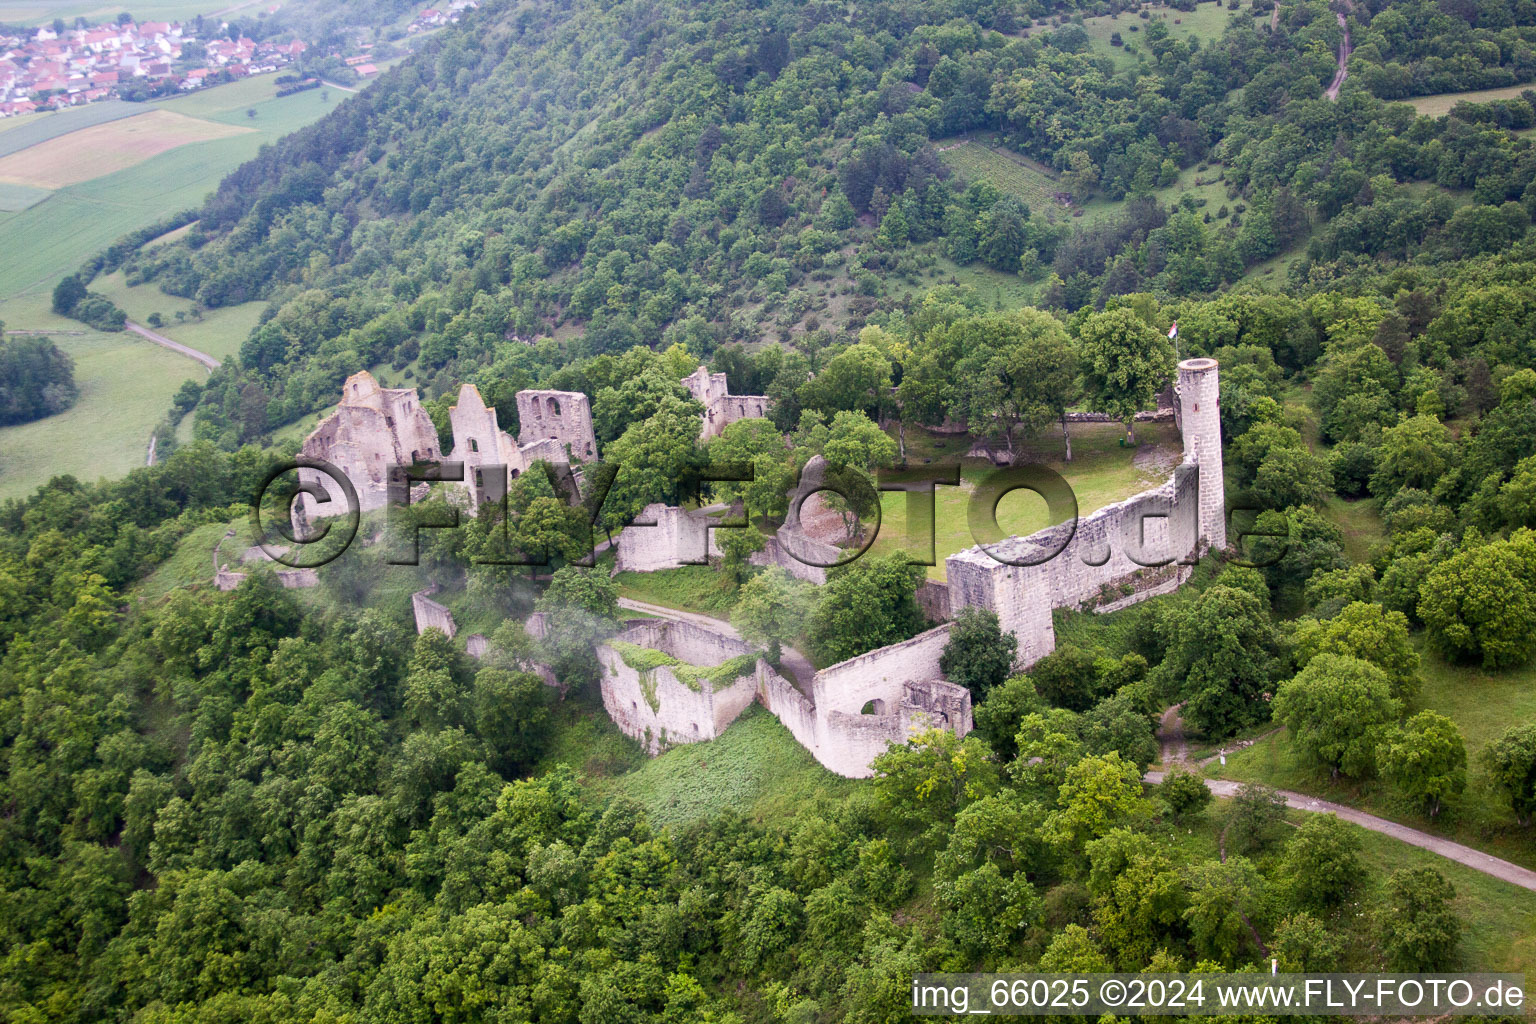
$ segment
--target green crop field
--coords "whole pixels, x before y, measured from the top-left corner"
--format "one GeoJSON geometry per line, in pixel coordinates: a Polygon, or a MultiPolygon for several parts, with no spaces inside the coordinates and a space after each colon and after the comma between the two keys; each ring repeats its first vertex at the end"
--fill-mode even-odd
{"type": "MultiPolygon", "coordinates": [[[[1163,482],[1181,457],[1173,424],[1139,424],[1137,430],[1138,450],[1121,447],[1123,427],[1112,424],[1072,424],[1074,462],[1065,464],[1059,430],[1047,431],[1037,439],[1016,442],[1019,463],[1043,463],[1062,475],[1074,491],[1081,516],[1163,482]]],[[[961,487],[938,486],[934,503],[934,548],[937,564],[928,568],[929,578],[944,580],[944,557],[975,545],[967,514],[968,503],[980,479],[991,471],[990,465],[977,459],[963,462],[961,487]]],[[[906,494],[889,492],[882,494],[880,530],[869,550],[875,556],[901,551],[925,557],[923,530],[915,544],[908,538],[906,494]]],[[[1027,535],[1050,524],[1044,500],[1031,492],[1020,490],[1007,495],[998,506],[998,524],[1009,534],[1027,535]]],[[[971,442],[967,437],[948,437],[911,429],[907,431],[908,457],[914,464],[955,462],[963,457],[971,442]]]]}
{"type": "MultiPolygon", "coordinates": [[[[56,417],[0,430],[0,498],[24,495],[59,472],[89,480],[120,475],[143,463],[150,432],[165,414],[175,390],[187,379],[207,379],[203,366],[130,334],[101,334],[50,313],[47,297],[58,278],[125,234],[201,203],[221,178],[280,135],[317,119],[346,97],[335,90],[315,90],[280,99],[256,100],[247,92],[214,100],[222,88],[241,89],[243,84],[212,89],[196,99],[219,106],[212,119],[257,129],[230,137],[178,147],[122,171],[60,189],[24,211],[0,215],[0,250],[8,255],[0,270],[0,320],[13,329],[48,330],[75,359],[81,395],[74,407],[56,417]],[[258,117],[247,118],[244,111],[254,104],[258,117]]],[[[234,355],[261,313],[260,302],[212,312],[199,321],[176,325],[173,314],[188,304],[152,288],[126,289],[119,276],[92,285],[124,301],[123,308],[136,317],[159,311],[167,322],[166,335],[222,359],[234,355]]],[[[146,7],[140,17],[154,16],[146,7]]]]}
{"type": "MultiPolygon", "coordinates": [[[[231,14],[242,8],[255,8],[259,0],[230,0],[226,3],[210,4],[203,0],[149,0],[143,3],[123,4],[104,3],[99,0],[0,0],[0,22],[33,26],[45,24],[59,17],[71,23],[76,17],[83,17],[92,22],[109,21],[122,11],[129,11],[139,20],[190,20],[200,15],[231,14]]],[[[267,10],[278,5],[273,0],[266,0],[262,5],[267,10]]]]}
{"type": "Polygon", "coordinates": [[[1220,777],[1262,782],[1344,803],[1461,842],[1527,866],[1536,867],[1536,845],[1529,830],[1518,829],[1509,808],[1492,792],[1479,759],[1480,750],[1514,724],[1536,720],[1536,667],[1489,674],[1465,665],[1453,666],[1421,647],[1423,688],[1411,711],[1431,709],[1450,717],[1463,732],[1469,759],[1467,788],[1463,797],[1434,820],[1402,800],[1391,786],[1379,781],[1331,780],[1329,773],[1306,760],[1291,742],[1288,733],[1280,732],[1229,758],[1226,767],[1212,766],[1207,772],[1220,777]]]}
{"type": "Polygon", "coordinates": [[[52,194],[50,190],[17,184],[0,183],[0,212],[13,213],[25,210],[47,198],[52,194]]]}
{"type": "Polygon", "coordinates": [[[1513,86],[1483,90],[1446,93],[1414,97],[1403,101],[1414,107],[1420,114],[1432,117],[1439,117],[1448,113],[1459,102],[1480,103],[1517,98],[1525,91],[1536,90],[1536,84],[1523,84],[1513,86]]]}
{"type": "Polygon", "coordinates": [[[116,173],[58,190],[49,198],[0,224],[0,249],[9,256],[0,275],[0,319],[17,322],[5,313],[4,300],[25,292],[44,290],[91,255],[125,234],[178,211],[197,206],[227,173],[255,155],[262,145],[295,128],[311,122],[339,103],[343,95],[332,91],[327,99],[317,90],[259,104],[257,118],[236,121],[257,130],[235,136],[183,146],[116,173]]]}

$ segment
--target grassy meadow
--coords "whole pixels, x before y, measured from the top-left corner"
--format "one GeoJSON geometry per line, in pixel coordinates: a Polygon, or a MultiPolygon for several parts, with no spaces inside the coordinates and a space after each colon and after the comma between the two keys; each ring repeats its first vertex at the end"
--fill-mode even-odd
{"type": "Polygon", "coordinates": [[[0,316],[10,328],[47,329],[59,347],[73,358],[80,395],[73,408],[52,417],[0,429],[0,499],[24,496],[55,475],[70,474],[92,483],[102,477],[118,477],[145,462],[150,432],[165,414],[174,393],[186,379],[205,379],[206,373],[199,364],[127,332],[100,333],[50,313],[45,295],[24,301],[0,304],[0,316]]]}
{"type": "Polygon", "coordinates": [[[1414,97],[1402,101],[1414,107],[1418,113],[1431,117],[1439,117],[1448,113],[1458,102],[1481,103],[1518,98],[1523,92],[1536,89],[1536,84],[1528,83],[1492,89],[1454,92],[1414,97]]]}
{"type": "Polygon", "coordinates": [[[1211,765],[1206,772],[1217,777],[1261,782],[1342,803],[1472,846],[1525,866],[1536,868],[1536,837],[1531,830],[1518,828],[1508,807],[1491,789],[1479,756],[1482,749],[1514,724],[1536,720],[1536,667],[1488,674],[1473,666],[1452,665],[1421,646],[1423,687],[1410,712],[1427,709],[1438,711],[1455,721],[1463,734],[1469,758],[1467,791],[1434,820],[1382,780],[1331,779],[1327,770],[1311,763],[1292,743],[1288,732],[1283,730],[1229,757],[1227,766],[1211,765]]]}
{"type": "Polygon", "coordinates": [[[267,303],[257,301],[205,311],[199,319],[175,320],[176,312],[190,315],[192,303],[187,299],[166,294],[154,283],[128,287],[121,271],[96,279],[91,286],[92,290],[109,298],[134,321],[142,323],[157,312],[164,322],[158,333],[222,360],[234,358],[258,320],[267,303]]]}
{"type": "MultiPolygon", "coordinates": [[[[1002,191],[1018,198],[1037,216],[1070,217],[1088,222],[1098,221],[1119,213],[1125,202],[1096,196],[1067,208],[1054,198],[1054,192],[1065,191],[1054,169],[1008,149],[992,133],[972,133],[938,141],[935,146],[942,149],[939,157],[963,178],[969,180],[988,180],[1002,191]]],[[[1150,193],[1166,206],[1172,206],[1187,194],[1215,217],[1221,206],[1230,202],[1219,163],[1185,168],[1175,181],[1150,193]]]]}
{"type": "MultiPolygon", "coordinates": [[[[1138,450],[1120,446],[1125,432],[1119,424],[1072,424],[1073,461],[1065,464],[1059,429],[1046,430],[1039,438],[1016,441],[1019,463],[1041,463],[1062,475],[1073,489],[1082,516],[1164,481],[1181,455],[1176,431],[1171,423],[1137,424],[1138,450]]],[[[934,553],[937,564],[927,569],[930,579],[945,579],[944,557],[976,545],[968,524],[967,506],[979,482],[992,468],[983,460],[964,460],[960,487],[937,486],[934,501],[934,553]]],[[[919,538],[908,538],[907,495],[897,492],[881,493],[881,524],[869,553],[878,556],[902,550],[926,560],[926,531],[919,529],[919,538]]],[[[1018,489],[1004,497],[997,508],[997,521],[1006,533],[1027,535],[1050,524],[1044,499],[1032,492],[1018,489]]],[[[909,460],[914,464],[956,462],[964,457],[972,442],[966,435],[946,436],[909,428],[906,433],[909,460]]]]}

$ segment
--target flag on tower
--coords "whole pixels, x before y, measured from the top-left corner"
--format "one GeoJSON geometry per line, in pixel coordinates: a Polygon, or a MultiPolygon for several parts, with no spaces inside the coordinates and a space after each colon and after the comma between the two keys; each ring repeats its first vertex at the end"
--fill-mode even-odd
{"type": "Polygon", "coordinates": [[[1171,340],[1176,339],[1178,332],[1178,325],[1175,319],[1168,333],[1167,337],[1171,340]]]}

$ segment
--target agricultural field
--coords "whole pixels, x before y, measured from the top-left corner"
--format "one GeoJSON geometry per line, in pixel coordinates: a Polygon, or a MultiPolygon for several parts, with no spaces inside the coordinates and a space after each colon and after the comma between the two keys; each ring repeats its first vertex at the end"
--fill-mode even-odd
{"type": "MultiPolygon", "coordinates": [[[[189,144],[161,153],[134,166],[59,189],[48,198],[0,222],[0,248],[9,258],[0,273],[0,320],[26,327],[5,310],[6,300],[24,293],[50,289],[58,277],[75,269],[86,258],[130,232],[179,211],[197,206],[227,173],[255,155],[261,145],[321,117],[345,97],[333,90],[313,90],[287,97],[256,102],[257,118],[245,117],[251,97],[242,93],[234,107],[240,115],[224,122],[230,110],[211,111],[210,130],[224,136],[189,144]],[[237,124],[254,130],[228,134],[223,127],[237,124]]],[[[211,89],[199,100],[207,100],[225,88],[240,88],[241,84],[211,89]]],[[[269,78],[261,83],[262,89],[272,89],[269,78]]],[[[222,107],[230,100],[213,100],[222,107]]]]}
{"type": "MultiPolygon", "coordinates": [[[[1176,429],[1169,423],[1137,424],[1138,449],[1120,447],[1125,432],[1119,424],[1072,424],[1073,463],[1065,464],[1059,430],[1047,430],[1038,439],[1015,441],[1020,463],[1039,462],[1060,473],[1074,489],[1080,515],[1085,515],[1164,481],[1181,456],[1176,429]]],[[[992,470],[989,463],[977,459],[963,462],[961,487],[937,487],[934,502],[934,553],[937,564],[927,569],[930,579],[945,580],[944,557],[976,545],[968,524],[967,505],[981,478],[992,470]]],[[[904,550],[926,560],[927,552],[909,542],[905,493],[882,493],[880,530],[868,553],[878,556],[904,550]]],[[[997,509],[997,521],[1006,533],[1026,535],[1050,524],[1044,500],[1030,491],[1018,490],[1004,497],[997,509]]],[[[963,458],[972,442],[964,435],[950,437],[907,429],[908,458],[913,464],[953,462],[963,458]]]]}
{"type": "Polygon", "coordinates": [[[101,177],[133,166],[166,151],[195,142],[207,141],[255,131],[251,128],[203,120],[165,110],[155,110],[74,131],[0,158],[0,183],[24,185],[42,189],[56,189],[101,177]]]}
{"type": "MultiPolygon", "coordinates": [[[[33,26],[46,24],[59,17],[69,21],[81,16],[92,22],[109,20],[125,9],[130,10],[136,18],[147,20],[189,20],[201,15],[223,15],[258,6],[258,0],[230,0],[224,5],[209,4],[204,0],[151,0],[126,7],[120,4],[103,3],[99,0],[0,0],[0,22],[33,26]]],[[[278,5],[271,0],[260,4],[267,10],[278,5]]]]}
{"type": "Polygon", "coordinates": [[[7,156],[18,151],[82,129],[141,114],[147,109],[143,105],[119,101],[103,101],[61,111],[0,119],[0,157],[7,156]]]}
{"type": "MultiPolygon", "coordinates": [[[[149,434],[166,413],[172,395],[185,379],[206,379],[204,367],[131,334],[102,334],[51,314],[48,295],[58,279],[125,234],[199,204],[225,174],[255,155],[260,146],[323,115],[346,97],[336,90],[313,90],[277,100],[270,76],[135,110],[156,123],[191,124],[209,136],[154,155],[134,165],[37,196],[34,189],[0,185],[0,249],[7,257],[0,269],[0,320],[11,330],[46,330],[75,361],[81,397],[70,411],[33,423],[0,429],[0,497],[20,497],[59,472],[89,480],[123,474],[144,462],[149,434]],[[202,104],[192,114],[175,105],[194,98],[202,104]],[[58,445],[58,437],[90,439],[89,444],[58,445]]],[[[160,311],[167,336],[224,360],[234,355],[261,313],[262,303],[209,312],[200,320],[176,324],[174,314],[190,305],[150,287],[129,290],[118,275],[93,283],[92,288],[107,292],[135,319],[160,311]]],[[[125,119],[45,140],[45,146],[70,145],[74,136],[121,129],[125,119]]]]}
{"type": "Polygon", "coordinates": [[[49,196],[51,190],[25,185],[0,182],[0,213],[15,213],[27,209],[49,196]]]}
{"type": "Polygon", "coordinates": [[[1529,830],[1519,830],[1508,807],[1492,792],[1479,758],[1481,749],[1516,723],[1536,720],[1536,669],[1526,668],[1491,674],[1468,665],[1451,665],[1421,646],[1423,689],[1410,711],[1433,709],[1453,719],[1464,735],[1469,760],[1467,790],[1435,820],[1401,799],[1391,787],[1380,781],[1331,780],[1327,770],[1312,765],[1297,750],[1284,730],[1228,758],[1227,766],[1213,765],[1206,771],[1218,777],[1261,782],[1343,803],[1484,850],[1502,858],[1536,868],[1536,844],[1529,830]]]}

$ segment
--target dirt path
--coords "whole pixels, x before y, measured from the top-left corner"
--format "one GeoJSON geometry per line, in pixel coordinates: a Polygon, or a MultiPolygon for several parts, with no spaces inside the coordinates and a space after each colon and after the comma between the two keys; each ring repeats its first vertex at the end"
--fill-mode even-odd
{"type": "Polygon", "coordinates": [[[1272,32],[1278,30],[1280,11],[1279,3],[1277,1],[1273,6],[1270,24],[1272,32]]]}
{"type": "MultiPolygon", "coordinates": [[[[1291,808],[1318,813],[1330,813],[1367,829],[1429,851],[1509,883],[1536,892],[1536,872],[1469,847],[1339,804],[1295,792],[1280,790],[1279,794],[1291,808]]],[[[1174,705],[1164,712],[1157,734],[1165,768],[1177,764],[1188,765],[1188,749],[1183,722],[1179,712],[1181,705],[1174,705]]],[[[1237,795],[1243,784],[1229,780],[1205,779],[1205,784],[1216,797],[1230,798],[1237,795]]],[[[1143,780],[1150,784],[1161,784],[1165,771],[1148,771],[1143,780]]],[[[1263,736],[1242,742],[1242,746],[1251,745],[1263,736]]],[[[1221,755],[1200,761],[1202,766],[1210,763],[1221,755]]]]}
{"type": "Polygon", "coordinates": [[[1343,32],[1343,38],[1339,49],[1338,66],[1335,76],[1325,94],[1330,101],[1336,101],[1341,87],[1348,75],[1347,64],[1349,57],[1352,52],[1352,46],[1347,19],[1344,13],[1336,13],[1337,20],[1343,32]]]}
{"type": "MultiPolygon", "coordinates": [[[[738,640],[742,639],[739,633],[729,622],[705,614],[682,611],[627,598],[620,598],[618,603],[621,608],[688,623],[718,632],[738,640]]],[[[813,697],[814,667],[806,656],[793,648],[785,647],[781,655],[781,667],[790,674],[797,687],[808,697],[813,697]]]]}
{"type": "Polygon", "coordinates": [[[1179,713],[1182,704],[1177,704],[1168,708],[1162,715],[1157,733],[1161,751],[1161,761],[1166,766],[1177,764],[1188,764],[1188,746],[1182,719],[1179,713]]]}
{"type": "Polygon", "coordinates": [[[156,463],[157,435],[152,433],[150,438],[146,460],[146,466],[153,467],[156,463]]]}
{"type": "Polygon", "coordinates": [[[333,88],[346,93],[358,93],[360,89],[348,87],[321,78],[322,84],[327,87],[333,88]]]}
{"type": "Polygon", "coordinates": [[[200,362],[211,371],[219,368],[221,362],[213,357],[168,338],[132,321],[125,322],[125,329],[154,343],[200,362]]]}

